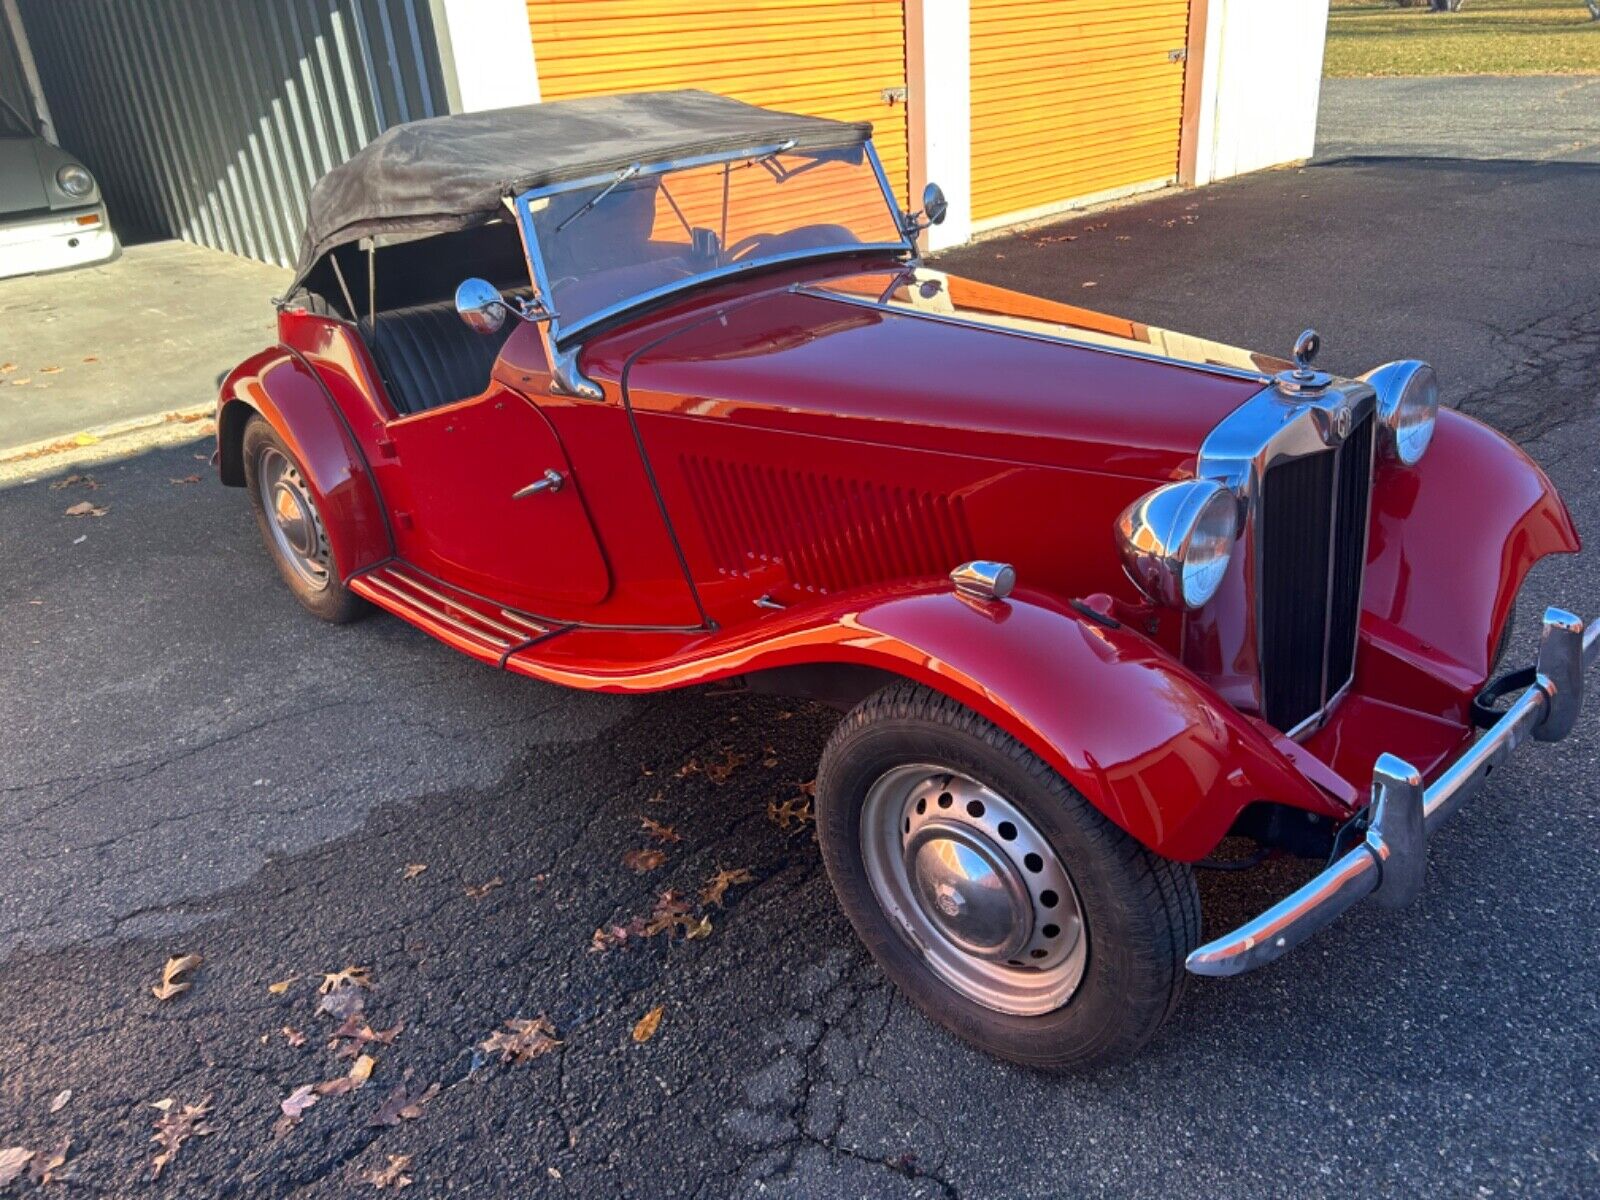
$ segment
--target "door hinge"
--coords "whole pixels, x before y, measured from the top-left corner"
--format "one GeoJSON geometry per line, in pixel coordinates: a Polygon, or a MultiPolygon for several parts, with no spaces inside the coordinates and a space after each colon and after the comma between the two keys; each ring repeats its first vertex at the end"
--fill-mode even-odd
{"type": "Polygon", "coordinates": [[[1187,47],[1180,47],[1169,50],[1167,56],[1170,62],[1182,62],[1187,60],[1187,47]]]}
{"type": "Polygon", "coordinates": [[[882,102],[891,105],[898,103],[906,103],[908,99],[908,88],[904,86],[882,88],[881,93],[882,102]]]}

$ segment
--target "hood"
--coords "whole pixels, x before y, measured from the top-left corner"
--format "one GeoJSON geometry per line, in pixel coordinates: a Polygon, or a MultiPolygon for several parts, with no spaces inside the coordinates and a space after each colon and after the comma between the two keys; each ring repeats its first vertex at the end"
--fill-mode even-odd
{"type": "Polygon", "coordinates": [[[1158,479],[1187,475],[1208,432],[1266,383],[1282,361],[920,268],[862,273],[764,293],[723,308],[636,353],[622,381],[635,409],[733,421],[774,429],[1158,479]]]}
{"type": "Polygon", "coordinates": [[[0,213],[14,213],[47,209],[50,205],[50,195],[41,172],[41,165],[35,153],[36,138],[0,137],[0,213]]]}

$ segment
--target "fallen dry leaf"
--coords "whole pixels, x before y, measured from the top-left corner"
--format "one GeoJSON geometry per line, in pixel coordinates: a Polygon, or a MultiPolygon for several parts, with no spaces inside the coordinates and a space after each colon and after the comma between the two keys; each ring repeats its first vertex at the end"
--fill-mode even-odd
{"type": "Polygon", "coordinates": [[[18,368],[18,364],[14,362],[8,361],[0,365],[0,374],[7,374],[13,372],[18,368]]]}
{"type": "Polygon", "coordinates": [[[653,848],[640,848],[627,851],[622,855],[622,864],[637,873],[647,873],[660,867],[666,862],[666,856],[661,850],[653,848]]]}
{"type": "Polygon", "coordinates": [[[632,1032],[632,1038],[635,1043],[641,1044],[650,1040],[658,1030],[664,1013],[664,1006],[658,1005],[647,1012],[634,1026],[632,1032]]]}
{"type": "Polygon", "coordinates": [[[644,935],[643,922],[636,917],[627,926],[614,924],[597,928],[592,936],[589,951],[593,953],[601,953],[625,943],[631,938],[644,935]]]}
{"type": "Polygon", "coordinates": [[[748,868],[723,869],[719,868],[716,874],[708,880],[699,893],[700,903],[704,906],[721,906],[726,892],[731,886],[755,882],[755,877],[748,868]]]}
{"type": "Polygon", "coordinates": [[[350,1017],[363,1011],[365,1000],[362,988],[354,985],[344,985],[336,988],[321,997],[317,1006],[317,1013],[329,1015],[342,1022],[350,1017]]]}
{"type": "Polygon", "coordinates": [[[531,1019],[513,1018],[506,1021],[507,1029],[494,1031],[479,1047],[487,1054],[500,1054],[502,1062],[521,1064],[543,1055],[561,1044],[555,1036],[556,1030],[543,1014],[531,1019]]]}
{"type": "Polygon", "coordinates": [[[32,382],[31,377],[23,377],[21,378],[13,379],[9,381],[12,386],[26,386],[32,382]]]}
{"type": "Polygon", "coordinates": [[[96,490],[102,485],[91,475],[74,473],[49,485],[49,490],[60,490],[70,487],[81,486],[91,490],[96,490]]]}
{"type": "Polygon", "coordinates": [[[392,1090],[369,1122],[369,1126],[378,1127],[396,1126],[403,1121],[416,1120],[421,1116],[424,1108],[441,1090],[439,1083],[433,1083],[416,1096],[410,1095],[407,1084],[401,1083],[392,1090]]]}
{"type": "Polygon", "coordinates": [[[30,1177],[36,1185],[42,1186],[65,1179],[71,1173],[66,1171],[68,1156],[72,1141],[71,1136],[63,1136],[53,1151],[44,1157],[36,1156],[29,1170],[30,1177]]]}
{"type": "Polygon", "coordinates": [[[295,983],[304,978],[304,975],[296,974],[268,985],[268,992],[275,995],[283,995],[295,983]]]}
{"type": "Polygon", "coordinates": [[[218,1132],[218,1128],[209,1122],[210,1100],[209,1096],[197,1104],[180,1106],[175,1099],[167,1098],[153,1104],[162,1114],[155,1123],[156,1132],[151,1140],[162,1148],[152,1161],[152,1178],[158,1178],[163,1170],[176,1156],[188,1139],[195,1136],[209,1136],[218,1132]]]}
{"type": "Polygon", "coordinates": [[[404,1029],[403,1021],[387,1031],[374,1031],[359,1014],[353,1014],[346,1019],[330,1037],[329,1048],[335,1047],[341,1039],[348,1039],[346,1045],[338,1049],[338,1057],[351,1057],[358,1053],[362,1046],[373,1043],[389,1046],[404,1029]]]}
{"type": "Polygon", "coordinates": [[[702,915],[697,918],[690,919],[680,923],[686,940],[698,940],[710,936],[713,928],[709,915],[702,915]]]}
{"type": "Polygon", "coordinates": [[[306,1044],[307,1036],[301,1031],[285,1024],[280,1031],[291,1048],[300,1048],[306,1044]]]}
{"type": "Polygon", "coordinates": [[[0,1187],[4,1187],[17,1179],[34,1157],[34,1152],[23,1147],[17,1146],[0,1149],[0,1187]]]}
{"type": "Polygon", "coordinates": [[[769,769],[774,768],[779,765],[780,760],[776,750],[770,746],[764,746],[763,750],[762,767],[769,769]]]}
{"type": "Polygon", "coordinates": [[[169,958],[163,969],[160,984],[152,987],[152,994],[160,1001],[167,1001],[190,989],[191,981],[180,981],[177,977],[198,967],[204,961],[197,953],[169,958]]]}
{"type": "Polygon", "coordinates": [[[408,880],[414,879],[424,873],[428,868],[427,864],[423,863],[415,863],[406,865],[401,872],[403,879],[408,880]]]}
{"type": "Polygon", "coordinates": [[[197,484],[201,482],[201,477],[197,474],[193,474],[179,478],[170,478],[169,483],[176,485],[180,485],[197,484]]]}
{"type": "Polygon", "coordinates": [[[99,361],[98,355],[88,355],[83,357],[82,361],[85,363],[95,363],[99,361]]]}
{"type": "Polygon", "coordinates": [[[369,1184],[378,1191],[392,1187],[399,1189],[413,1184],[413,1177],[405,1173],[409,1168],[412,1156],[389,1154],[386,1166],[370,1168],[359,1177],[361,1181],[369,1184]]]}
{"type": "Polygon", "coordinates": [[[704,771],[709,780],[719,786],[727,782],[737,768],[749,761],[749,755],[738,753],[731,749],[725,749],[720,760],[705,765],[704,771]]]}
{"type": "Polygon", "coordinates": [[[782,830],[788,830],[792,825],[798,828],[802,828],[814,820],[811,797],[803,795],[780,803],[769,800],[767,807],[767,817],[782,830]]]}
{"type": "Polygon", "coordinates": [[[58,365],[50,365],[39,368],[40,372],[44,374],[51,374],[60,373],[63,368],[58,365]]]}
{"type": "Polygon", "coordinates": [[[314,1085],[314,1089],[319,1096],[334,1096],[346,1094],[364,1085],[370,1077],[377,1061],[370,1055],[361,1054],[354,1062],[348,1074],[314,1085]]]}
{"type": "Polygon", "coordinates": [[[697,758],[691,758],[676,770],[674,774],[676,778],[682,779],[701,772],[703,769],[697,758]]]}
{"type": "Polygon", "coordinates": [[[682,841],[681,835],[670,825],[659,822],[648,816],[641,816],[642,829],[648,834],[664,844],[678,843],[682,841]]]}
{"type": "Polygon", "coordinates": [[[493,891],[503,886],[504,881],[501,877],[496,876],[481,884],[465,886],[465,894],[474,901],[480,900],[493,891]]]}
{"type": "Polygon", "coordinates": [[[366,989],[372,986],[368,968],[351,965],[340,971],[325,974],[322,982],[319,986],[319,993],[325,995],[344,987],[352,987],[366,989]]]}
{"type": "Polygon", "coordinates": [[[88,516],[98,518],[108,514],[109,508],[95,505],[88,501],[81,501],[71,506],[65,511],[65,515],[76,517],[88,516]]]}
{"type": "Polygon", "coordinates": [[[68,1088],[58,1092],[49,1105],[49,1112],[53,1114],[62,1110],[71,1099],[73,1094],[72,1089],[68,1088]]]}

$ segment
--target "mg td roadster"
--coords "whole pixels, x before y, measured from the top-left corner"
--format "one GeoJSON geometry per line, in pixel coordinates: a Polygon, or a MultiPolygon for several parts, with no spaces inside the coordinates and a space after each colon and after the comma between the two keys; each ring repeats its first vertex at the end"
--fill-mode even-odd
{"type": "Polygon", "coordinates": [[[1315,368],[1316,336],[1303,334],[1291,362],[946,275],[921,263],[916,240],[945,204],[932,187],[919,214],[901,213],[864,126],[798,116],[687,91],[607,97],[439,118],[392,128],[315,186],[295,281],[278,306],[278,342],[239,365],[222,384],[217,424],[220,481],[246,490],[281,578],[313,615],[345,623],[376,605],[494,668],[576,688],[633,693],[720,682],[819,699],[844,711],[816,774],[817,837],[841,905],[883,970],[934,1020],[989,1052],[1041,1068],[1084,1066],[1132,1054],[1176,1006],[1188,974],[1234,976],[1282,956],[1364,898],[1398,907],[1419,894],[1428,838],[1523,741],[1561,739],[1573,726],[1600,629],[1554,608],[1544,614],[1536,664],[1497,676],[1520,585],[1535,561],[1580,547],[1570,516],[1540,468],[1501,435],[1440,404],[1433,370],[1410,360],[1340,379],[1315,368]],[[1293,895],[1205,944],[1194,874],[1229,836],[1327,864],[1293,895]]]}

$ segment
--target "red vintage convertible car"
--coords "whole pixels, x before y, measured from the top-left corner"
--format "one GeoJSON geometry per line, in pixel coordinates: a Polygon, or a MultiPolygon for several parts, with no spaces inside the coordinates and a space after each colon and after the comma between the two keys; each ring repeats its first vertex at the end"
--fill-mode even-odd
{"type": "Polygon", "coordinates": [[[578,688],[634,693],[721,681],[818,698],[846,710],[817,773],[818,838],[841,904],[881,966],[932,1018],[997,1055],[1048,1068],[1107,1061],[1139,1048],[1172,1012],[1188,972],[1231,976],[1277,958],[1366,896],[1401,906],[1421,888],[1426,839],[1523,740],[1562,738],[1574,723],[1600,627],[1549,609],[1536,665],[1491,682],[1530,565],[1580,546],[1568,513],[1542,471],[1497,432],[1440,405],[1431,368],[1394,362],[1353,380],[1316,371],[1309,332],[1290,362],[945,275],[920,263],[916,237],[944,208],[935,187],[916,216],[899,212],[865,127],[754,108],[698,91],[618,96],[440,118],[393,128],[317,184],[295,282],[279,306],[279,340],[227,376],[217,416],[221,481],[246,488],[283,580],[318,617],[345,622],[375,604],[492,667],[578,688]],[[1194,873],[1229,835],[1328,864],[1281,904],[1203,946],[1194,873]]]}

